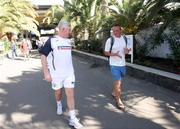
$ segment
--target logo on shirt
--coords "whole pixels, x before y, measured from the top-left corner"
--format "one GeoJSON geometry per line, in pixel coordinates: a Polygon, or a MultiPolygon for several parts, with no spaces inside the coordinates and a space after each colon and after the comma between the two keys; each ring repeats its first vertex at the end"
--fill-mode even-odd
{"type": "Polygon", "coordinates": [[[58,50],[71,50],[71,46],[58,46],[58,48],[57,46],[58,50]]]}

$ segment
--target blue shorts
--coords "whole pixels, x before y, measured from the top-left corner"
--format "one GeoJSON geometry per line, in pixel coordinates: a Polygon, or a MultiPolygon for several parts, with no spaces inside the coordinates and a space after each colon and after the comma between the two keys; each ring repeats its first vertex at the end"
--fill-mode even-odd
{"type": "Polygon", "coordinates": [[[126,67],[124,66],[110,66],[112,75],[114,80],[121,80],[124,75],[125,75],[126,71],[126,67]]]}

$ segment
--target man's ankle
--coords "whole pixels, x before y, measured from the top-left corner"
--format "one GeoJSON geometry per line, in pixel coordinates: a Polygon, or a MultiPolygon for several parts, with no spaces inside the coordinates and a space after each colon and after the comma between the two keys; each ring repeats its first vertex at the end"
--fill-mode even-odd
{"type": "Polygon", "coordinates": [[[70,109],[69,114],[70,119],[74,119],[76,117],[75,110],[71,110],[70,109]]]}
{"type": "Polygon", "coordinates": [[[61,100],[59,101],[57,101],[57,106],[62,106],[62,104],[61,100]]]}

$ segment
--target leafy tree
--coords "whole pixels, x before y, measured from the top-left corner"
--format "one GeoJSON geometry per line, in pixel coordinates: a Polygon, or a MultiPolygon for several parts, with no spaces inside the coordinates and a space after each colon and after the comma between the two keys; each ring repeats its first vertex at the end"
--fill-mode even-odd
{"type": "MultiPolygon", "coordinates": [[[[88,34],[88,39],[94,39],[95,37],[95,32],[98,30],[102,20],[101,18],[102,18],[101,14],[102,14],[100,5],[101,1],[99,0],[91,0],[93,1],[85,0],[65,0],[65,9],[67,13],[66,14],[71,20],[72,23],[74,28],[74,32],[77,32],[77,30],[81,30],[84,33],[88,34]]],[[[81,32],[80,36],[82,34],[81,32]]],[[[80,34],[75,34],[78,35],[80,34]]],[[[81,37],[83,37],[82,35],[81,37]]]]}
{"type": "Polygon", "coordinates": [[[138,31],[148,27],[155,23],[157,16],[159,16],[158,14],[170,0],[135,0],[137,1],[131,0],[124,0],[121,2],[111,0],[109,3],[109,6],[107,6],[111,11],[112,9],[112,16],[114,19],[114,21],[120,22],[125,28],[126,33],[136,34],[138,31]]]}
{"type": "Polygon", "coordinates": [[[54,5],[50,8],[49,8],[45,14],[45,18],[43,19],[43,23],[47,24],[48,25],[54,26],[55,27],[58,23],[60,19],[64,16],[65,11],[63,7],[59,5],[54,5]]]}
{"type": "Polygon", "coordinates": [[[37,14],[34,9],[32,4],[29,1],[25,0],[0,0],[0,10],[1,8],[0,17],[0,31],[3,35],[3,33],[7,33],[11,32],[16,33],[24,30],[29,31],[31,31],[38,35],[39,35],[39,31],[38,33],[37,28],[38,23],[35,19],[37,16],[37,14]]]}

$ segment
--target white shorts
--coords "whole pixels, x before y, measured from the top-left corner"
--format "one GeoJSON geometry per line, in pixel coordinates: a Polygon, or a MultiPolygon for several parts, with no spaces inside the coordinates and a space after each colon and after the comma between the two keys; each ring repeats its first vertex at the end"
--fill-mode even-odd
{"type": "Polygon", "coordinates": [[[73,75],[70,76],[58,78],[53,78],[52,81],[52,89],[56,90],[60,89],[64,87],[65,88],[74,88],[75,84],[75,76],[73,75]]]}

